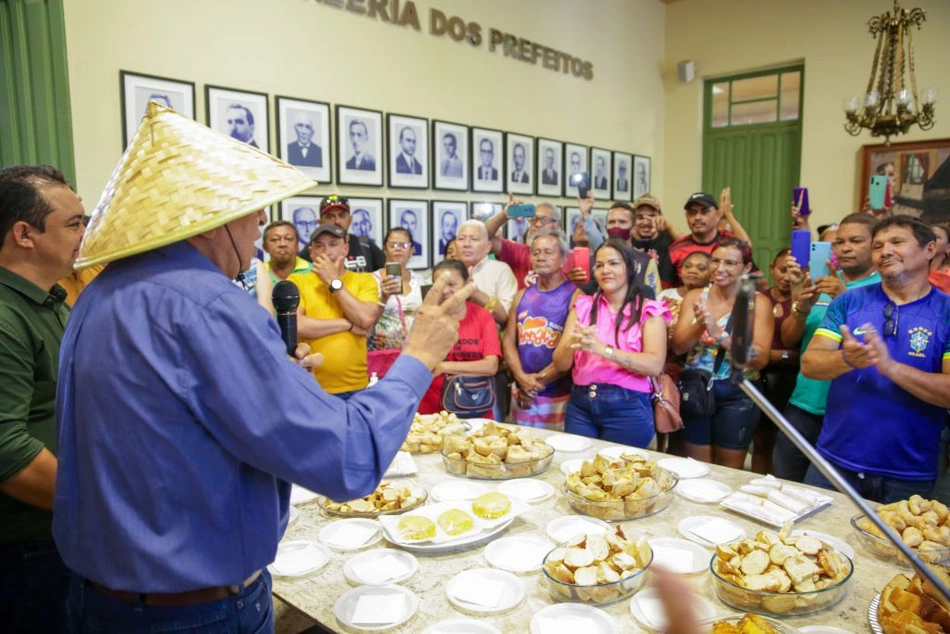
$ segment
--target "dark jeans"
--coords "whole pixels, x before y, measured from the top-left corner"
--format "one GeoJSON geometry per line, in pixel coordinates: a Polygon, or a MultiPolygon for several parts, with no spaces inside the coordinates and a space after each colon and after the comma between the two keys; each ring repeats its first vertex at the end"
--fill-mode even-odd
{"type": "Polygon", "coordinates": [[[642,448],[646,448],[652,441],[655,431],[651,395],[608,384],[597,384],[588,386],[574,386],[565,417],[565,432],[569,433],[642,448]]]}
{"type": "MultiPolygon", "coordinates": [[[[846,469],[837,465],[833,465],[846,481],[864,498],[870,500],[885,504],[907,499],[912,495],[916,494],[926,497],[930,494],[935,480],[921,481],[914,481],[860,473],[846,469]]],[[[810,465],[804,481],[806,484],[835,491],[834,487],[814,465],[810,465]]]]}
{"type": "Polygon", "coordinates": [[[747,450],[751,442],[760,418],[760,411],[748,396],[738,387],[733,385],[726,379],[714,381],[712,390],[714,395],[716,409],[711,417],[684,420],[684,429],[686,440],[690,444],[704,446],[712,445],[726,449],[739,450],[747,450]]]}
{"type": "Polygon", "coordinates": [[[0,606],[0,632],[7,633],[66,632],[66,600],[71,572],[64,565],[53,540],[27,541],[0,547],[0,606]]]}
{"type": "MultiPolygon", "coordinates": [[[[779,433],[776,442],[773,457],[773,472],[776,477],[798,482],[803,482],[810,462],[783,433],[779,433]]],[[[816,445],[822,428],[823,416],[812,414],[793,405],[789,405],[783,413],[792,426],[803,435],[812,446],[816,445]]]]}
{"type": "Polygon", "coordinates": [[[84,578],[74,575],[70,583],[68,608],[71,632],[99,634],[118,632],[125,634],[179,632],[207,634],[261,634],[274,632],[274,617],[271,593],[271,577],[266,568],[257,580],[232,597],[195,606],[175,607],[159,607],[127,602],[106,595],[84,578]]]}

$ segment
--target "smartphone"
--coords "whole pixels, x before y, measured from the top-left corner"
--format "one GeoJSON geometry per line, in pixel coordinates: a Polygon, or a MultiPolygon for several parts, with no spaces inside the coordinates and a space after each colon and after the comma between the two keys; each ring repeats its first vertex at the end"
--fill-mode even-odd
{"type": "Polygon", "coordinates": [[[590,188],[590,174],[587,172],[581,172],[572,176],[572,184],[578,188],[578,197],[582,199],[587,198],[590,188]]]}
{"type": "Polygon", "coordinates": [[[810,208],[807,187],[795,187],[793,190],[793,200],[799,211],[800,216],[810,216],[810,208]]]}
{"type": "Polygon", "coordinates": [[[869,193],[869,202],[872,210],[882,210],[886,208],[887,188],[887,176],[883,175],[875,175],[871,177],[869,193]]]}
{"type": "Polygon", "coordinates": [[[575,268],[582,268],[585,272],[588,280],[590,280],[590,249],[587,247],[576,247],[570,251],[567,258],[566,270],[569,271],[575,268]]]}
{"type": "Polygon", "coordinates": [[[536,214],[536,206],[533,204],[517,204],[508,206],[508,218],[533,218],[536,214]]]}
{"type": "Polygon", "coordinates": [[[391,277],[395,277],[399,279],[400,283],[400,287],[398,293],[400,295],[402,295],[404,291],[402,283],[402,277],[401,264],[397,262],[389,262],[385,264],[385,269],[387,276],[391,277]]]}
{"type": "Polygon", "coordinates": [[[791,241],[791,254],[796,260],[800,267],[805,268],[810,265],[810,254],[811,234],[810,230],[793,230],[791,241]]]}
{"type": "Polygon", "coordinates": [[[809,263],[810,275],[813,283],[819,278],[829,275],[829,270],[826,261],[832,259],[832,243],[828,242],[812,242],[810,248],[810,254],[809,263]]]}

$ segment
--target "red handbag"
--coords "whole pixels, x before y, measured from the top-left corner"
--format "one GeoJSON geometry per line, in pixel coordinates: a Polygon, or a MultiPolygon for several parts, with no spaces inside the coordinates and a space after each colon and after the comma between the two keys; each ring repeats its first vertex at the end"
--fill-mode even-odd
{"type": "Polygon", "coordinates": [[[680,430],[683,426],[683,421],[680,412],[680,394],[675,383],[668,374],[663,373],[656,377],[650,377],[653,388],[654,420],[657,433],[671,433],[680,430]]]}

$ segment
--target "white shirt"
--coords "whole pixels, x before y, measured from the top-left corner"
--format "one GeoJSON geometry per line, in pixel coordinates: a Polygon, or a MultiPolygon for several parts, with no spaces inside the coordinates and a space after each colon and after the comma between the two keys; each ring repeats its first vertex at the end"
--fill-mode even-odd
{"type": "Polygon", "coordinates": [[[505,312],[509,312],[513,300],[518,290],[517,281],[510,267],[506,263],[486,257],[473,267],[472,277],[477,288],[485,293],[490,297],[494,297],[498,299],[504,308],[505,312]]]}

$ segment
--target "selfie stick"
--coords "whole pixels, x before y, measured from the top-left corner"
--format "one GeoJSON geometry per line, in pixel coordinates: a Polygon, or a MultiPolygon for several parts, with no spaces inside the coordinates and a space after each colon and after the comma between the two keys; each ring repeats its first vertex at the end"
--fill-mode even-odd
{"type": "Polygon", "coordinates": [[[870,506],[838,472],[802,435],[754,385],[744,377],[743,371],[753,357],[752,345],[754,329],[757,276],[743,275],[740,281],[731,319],[733,325],[732,344],[730,353],[732,369],[731,382],[742,390],[779,428],[810,461],[839,491],[847,496],[861,511],[897,548],[923,578],[939,591],[946,601],[950,602],[950,591],[910,547],[906,545],[900,537],[870,506]]]}

